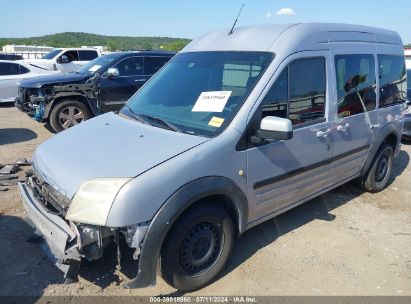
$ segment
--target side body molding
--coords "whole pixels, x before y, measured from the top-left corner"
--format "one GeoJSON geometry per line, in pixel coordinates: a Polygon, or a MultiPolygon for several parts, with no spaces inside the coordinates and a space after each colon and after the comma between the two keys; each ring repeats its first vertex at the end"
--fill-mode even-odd
{"type": "Polygon", "coordinates": [[[193,181],[185,185],[176,191],[162,206],[153,219],[149,227],[142,245],[138,266],[138,272],[136,277],[125,285],[126,288],[142,288],[155,285],[156,281],[156,272],[160,253],[162,245],[170,229],[179,216],[189,207],[197,201],[203,198],[214,195],[222,195],[230,198],[234,205],[237,216],[238,231],[241,233],[246,229],[248,217],[248,204],[246,196],[242,191],[235,183],[228,179],[223,177],[205,177],[193,181]]]}

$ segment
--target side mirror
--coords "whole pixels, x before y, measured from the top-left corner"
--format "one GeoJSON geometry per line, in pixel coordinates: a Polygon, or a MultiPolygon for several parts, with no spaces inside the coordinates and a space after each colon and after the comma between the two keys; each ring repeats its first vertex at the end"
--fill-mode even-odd
{"type": "Polygon", "coordinates": [[[106,73],[105,75],[107,78],[116,77],[120,75],[119,70],[116,68],[109,68],[106,73]]]}
{"type": "Polygon", "coordinates": [[[272,116],[267,116],[262,119],[260,125],[260,129],[256,131],[256,135],[252,137],[252,142],[254,144],[263,142],[265,140],[290,140],[293,136],[293,130],[291,120],[272,116]]]}
{"type": "Polygon", "coordinates": [[[57,60],[57,63],[63,64],[68,63],[70,62],[69,58],[65,55],[60,56],[57,60]]]}

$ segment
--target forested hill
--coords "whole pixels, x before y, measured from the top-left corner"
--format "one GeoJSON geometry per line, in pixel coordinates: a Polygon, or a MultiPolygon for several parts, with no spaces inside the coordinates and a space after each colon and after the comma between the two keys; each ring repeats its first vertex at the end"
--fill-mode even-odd
{"type": "Polygon", "coordinates": [[[184,47],[191,40],[180,38],[158,37],[137,37],[115,36],[108,36],[79,32],[66,32],[64,33],[53,34],[39,37],[19,38],[0,38],[0,47],[4,45],[13,44],[19,45],[23,44],[28,45],[43,45],[55,47],[69,47],[92,46],[105,46],[112,50],[156,50],[161,48],[167,50],[177,51],[184,47]]]}

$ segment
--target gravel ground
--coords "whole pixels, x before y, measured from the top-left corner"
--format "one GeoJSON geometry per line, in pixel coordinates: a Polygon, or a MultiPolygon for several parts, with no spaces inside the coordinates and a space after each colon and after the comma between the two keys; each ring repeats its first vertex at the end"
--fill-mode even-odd
{"type": "MultiPolygon", "coordinates": [[[[351,182],[248,231],[237,241],[233,255],[224,272],[216,282],[192,295],[249,295],[253,296],[278,295],[411,295],[411,170],[409,164],[411,145],[404,143],[401,153],[395,161],[392,182],[386,190],[377,194],[364,193],[351,182]]],[[[13,186],[8,191],[0,193],[0,295],[171,295],[176,292],[159,278],[156,287],[137,290],[125,290],[121,285],[136,273],[131,261],[125,260],[125,274],[115,270],[115,251],[110,247],[102,260],[84,265],[79,283],[64,286],[62,273],[45,257],[38,245],[26,241],[34,231],[26,222],[17,187],[13,186]]],[[[29,158],[38,145],[53,135],[45,126],[32,120],[11,106],[3,105],[0,109],[0,163],[10,163],[21,157],[29,158]]],[[[22,170],[19,175],[25,175],[22,170]]]]}

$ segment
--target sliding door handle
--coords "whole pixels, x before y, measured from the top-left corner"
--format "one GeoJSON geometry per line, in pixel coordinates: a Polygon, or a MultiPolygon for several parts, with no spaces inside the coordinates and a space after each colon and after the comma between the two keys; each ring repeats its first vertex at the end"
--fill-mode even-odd
{"type": "Polygon", "coordinates": [[[346,125],[338,125],[337,127],[337,131],[344,132],[348,129],[349,129],[350,126],[349,123],[344,124],[346,125]]]}

